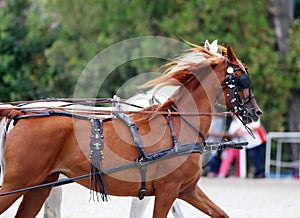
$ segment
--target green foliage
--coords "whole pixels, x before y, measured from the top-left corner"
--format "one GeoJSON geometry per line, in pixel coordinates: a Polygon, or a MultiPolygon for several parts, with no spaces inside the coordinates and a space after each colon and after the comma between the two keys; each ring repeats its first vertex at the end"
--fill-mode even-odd
{"type": "MultiPolygon", "coordinates": [[[[179,39],[179,36],[195,44],[202,44],[206,39],[211,40],[218,39],[220,43],[232,45],[237,55],[248,67],[251,75],[253,87],[257,100],[264,111],[263,122],[268,130],[282,130],[285,122],[284,116],[287,112],[286,102],[290,94],[290,88],[297,86],[299,67],[296,54],[300,52],[292,49],[300,48],[297,42],[291,47],[291,56],[287,62],[297,67],[287,72],[280,63],[284,62],[275,48],[275,35],[269,19],[267,0],[240,1],[232,0],[216,0],[212,1],[200,0],[167,0],[163,1],[155,0],[100,0],[73,1],[59,0],[46,1],[41,0],[32,5],[29,0],[11,0],[0,13],[0,101],[33,99],[43,97],[72,97],[75,85],[82,71],[93,57],[110,46],[123,40],[140,36],[161,36],[179,39]]],[[[164,60],[146,58],[138,60],[131,61],[114,70],[105,81],[100,92],[101,97],[110,97],[131,77],[146,72],[154,71],[165,62],[164,60]]],[[[155,51],[153,47],[146,45],[142,45],[145,51],[155,51]]],[[[130,54],[121,51],[115,58],[120,58],[130,54]]],[[[90,78],[91,86],[97,85],[97,81],[90,78]]],[[[130,50],[133,54],[140,51],[130,50]]],[[[163,52],[165,47],[158,48],[163,52]]]]}
{"type": "Polygon", "coordinates": [[[49,31],[49,20],[35,17],[30,14],[28,16],[28,11],[35,13],[39,10],[36,8],[30,8],[29,1],[21,0],[15,0],[13,1],[8,1],[5,8],[0,13],[1,26],[0,27],[0,58],[1,62],[0,67],[0,95],[1,101],[16,100],[25,99],[23,100],[31,99],[35,97],[48,94],[46,86],[51,79],[49,75],[45,77],[48,67],[44,52],[46,48],[51,46],[55,38],[49,31]],[[34,29],[36,31],[29,31],[34,29]],[[42,89],[39,87],[45,87],[42,89]]]}
{"type": "Polygon", "coordinates": [[[171,1],[164,13],[159,13],[162,7],[153,7],[153,10],[158,10],[158,12],[150,11],[157,16],[148,16],[152,18],[153,29],[160,30],[160,34],[176,38],[177,33],[186,40],[195,43],[202,43],[207,39],[211,40],[218,39],[220,43],[227,45],[232,45],[237,55],[249,68],[252,79],[253,88],[257,99],[265,114],[262,119],[268,130],[283,130],[285,120],[284,116],[287,111],[286,102],[289,95],[289,91],[287,83],[289,80],[288,75],[283,74],[283,69],[280,69],[280,55],[275,49],[275,34],[273,29],[269,23],[268,16],[267,1],[237,1],[233,0],[197,1],[171,1]],[[276,98],[269,97],[271,92],[276,98]],[[276,115],[277,119],[273,119],[276,115]]]}
{"type": "Polygon", "coordinates": [[[287,58],[288,72],[288,74],[290,78],[290,85],[292,90],[296,90],[299,91],[300,89],[300,61],[299,57],[300,49],[300,37],[299,39],[300,31],[300,18],[299,18],[294,21],[290,32],[289,49],[290,51],[287,58]]]}

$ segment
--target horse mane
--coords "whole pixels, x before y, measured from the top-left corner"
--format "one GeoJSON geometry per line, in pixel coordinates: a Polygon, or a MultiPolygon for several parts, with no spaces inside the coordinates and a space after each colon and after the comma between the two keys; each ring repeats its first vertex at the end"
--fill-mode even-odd
{"type": "MultiPolygon", "coordinates": [[[[155,79],[149,81],[138,87],[143,88],[148,88],[152,87],[157,86],[157,90],[158,89],[163,86],[177,86],[185,83],[190,77],[193,71],[195,71],[206,66],[219,64],[222,59],[221,56],[208,50],[201,46],[187,42],[186,43],[193,47],[188,49],[189,53],[184,54],[174,58],[171,62],[164,65],[161,67],[168,67],[161,76],[155,79]],[[206,59],[205,61],[197,62],[192,58],[197,60],[197,57],[202,57],[206,59]],[[189,57],[187,61],[186,57],[189,57]]],[[[226,48],[223,46],[218,46],[220,51],[223,53],[226,53],[226,48]]]]}
{"type": "MultiPolygon", "coordinates": [[[[200,72],[210,66],[212,67],[216,65],[221,63],[224,59],[223,55],[221,55],[211,52],[203,47],[198,45],[187,42],[193,48],[186,50],[190,52],[180,56],[163,66],[167,68],[162,75],[141,85],[140,88],[147,88],[156,87],[156,90],[164,86],[179,86],[179,89],[165,102],[161,105],[153,107],[154,106],[150,106],[143,109],[145,111],[165,111],[172,104],[174,99],[180,98],[183,92],[181,92],[182,88],[188,84],[194,83],[195,87],[200,82],[196,79],[195,72],[200,72]],[[197,55],[201,55],[206,59],[200,62],[196,62],[191,59],[188,60],[185,58],[192,54],[197,59],[197,55]],[[177,66],[183,66],[177,70],[177,66]]],[[[219,50],[224,54],[227,54],[225,46],[218,46],[219,50]]],[[[148,114],[144,115],[142,119],[149,119],[154,115],[148,114]]]]}
{"type": "Polygon", "coordinates": [[[10,109],[0,109],[0,120],[1,122],[4,118],[8,118],[6,119],[11,120],[18,116],[20,116],[24,114],[24,113],[18,110],[10,109]]]}

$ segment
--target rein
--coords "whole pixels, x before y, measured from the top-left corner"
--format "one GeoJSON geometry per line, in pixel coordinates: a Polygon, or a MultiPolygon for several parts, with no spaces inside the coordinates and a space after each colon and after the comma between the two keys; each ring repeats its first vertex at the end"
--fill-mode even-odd
{"type": "Polygon", "coordinates": [[[171,151],[168,156],[166,156],[148,161],[143,160],[140,162],[133,162],[114,167],[102,170],[101,172],[90,173],[75,177],[59,179],[58,181],[40,184],[41,185],[32,186],[0,194],[0,197],[12,194],[23,192],[46,187],[51,186],[55,187],[72,183],[78,180],[93,176],[97,176],[100,174],[107,174],[133,167],[137,166],[141,164],[146,165],[174,157],[172,153],[177,154],[177,156],[191,153],[190,148],[197,147],[204,152],[209,152],[217,150],[224,150],[228,148],[239,149],[243,149],[243,145],[244,146],[248,145],[248,142],[237,142],[228,141],[224,142],[216,143],[211,142],[207,142],[204,148],[203,143],[199,142],[191,144],[182,145],[178,147],[182,153],[180,154],[174,149],[166,149],[161,152],[166,152],[171,151]]]}
{"type": "MultiPolygon", "coordinates": [[[[77,104],[88,106],[103,106],[103,105],[112,103],[116,102],[116,100],[112,98],[41,98],[40,100],[26,101],[13,101],[2,103],[3,105],[10,104],[18,106],[22,106],[27,105],[32,103],[36,103],[41,102],[41,103],[46,102],[50,103],[53,102],[59,102],[66,103],[66,107],[67,106],[74,104],[74,103],[77,104]]],[[[120,103],[138,108],[142,108],[142,107],[135,104],[129,103],[126,100],[122,99],[118,99],[118,103],[120,103]]],[[[0,105],[1,107],[1,102],[0,105]]]]}
{"type": "Polygon", "coordinates": [[[115,113],[132,114],[152,114],[165,115],[169,115],[167,114],[178,116],[176,115],[195,116],[231,116],[236,115],[232,112],[186,112],[170,111],[172,112],[164,111],[146,111],[124,110],[112,110],[96,109],[98,108],[92,109],[81,109],[83,108],[77,109],[75,108],[69,109],[63,106],[61,107],[24,107],[20,108],[16,107],[1,107],[0,105],[0,109],[5,110],[19,110],[23,112],[38,113],[42,114],[44,109],[45,110],[62,110],[70,112],[82,113],[94,115],[111,115],[115,113]]]}
{"type": "Polygon", "coordinates": [[[128,168],[137,166],[140,169],[142,178],[141,184],[141,188],[138,195],[139,199],[143,199],[146,194],[146,179],[147,165],[178,156],[193,153],[203,153],[204,151],[221,150],[231,147],[238,149],[242,149],[242,146],[249,144],[247,143],[236,143],[230,142],[211,143],[205,142],[205,137],[201,132],[188,121],[188,119],[181,115],[175,107],[170,108],[175,111],[176,115],[180,115],[183,120],[193,128],[203,140],[203,142],[195,142],[179,145],[176,136],[172,122],[171,116],[172,112],[167,110],[166,117],[171,133],[173,143],[173,147],[162,150],[149,154],[145,153],[144,148],[138,133],[138,129],[134,122],[130,118],[130,117],[123,113],[116,113],[111,117],[102,119],[102,118],[71,113],[70,112],[53,110],[44,111],[27,109],[22,111],[30,113],[13,118],[15,126],[20,119],[25,119],[33,117],[58,116],[69,116],[77,119],[90,120],[92,128],[90,146],[91,151],[89,156],[91,163],[91,169],[90,173],[82,176],[71,178],[69,180],[59,181],[52,183],[43,184],[18,190],[8,193],[4,193],[0,195],[1,196],[18,192],[26,191],[31,189],[40,188],[53,185],[57,186],[73,182],[79,179],[90,177],[91,186],[91,190],[95,190],[96,192],[100,192],[102,200],[107,200],[107,194],[102,175],[128,168]],[[103,132],[102,123],[112,120],[113,116],[123,121],[128,127],[131,133],[134,142],[139,154],[135,162],[130,163],[107,169],[102,169],[102,160],[104,157],[103,152],[104,144],[102,132],[103,132]]]}

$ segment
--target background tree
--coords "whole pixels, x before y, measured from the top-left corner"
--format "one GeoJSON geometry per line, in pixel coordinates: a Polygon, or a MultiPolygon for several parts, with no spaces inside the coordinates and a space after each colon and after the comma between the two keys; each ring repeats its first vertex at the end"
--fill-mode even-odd
{"type": "Polygon", "coordinates": [[[50,23],[47,17],[42,16],[38,7],[32,6],[28,0],[14,0],[1,3],[4,4],[3,8],[0,12],[0,58],[1,62],[0,67],[0,93],[1,101],[28,99],[39,96],[47,96],[51,92],[47,87],[52,78],[52,74],[48,74],[48,64],[44,53],[45,49],[50,47],[56,38],[55,34],[51,30],[50,23]],[[33,15],[37,13],[39,17],[33,15]]]}
{"type": "Polygon", "coordinates": [[[290,78],[290,87],[291,97],[290,95],[288,106],[289,104],[288,121],[288,129],[291,131],[299,131],[300,119],[300,63],[299,57],[300,49],[300,37],[299,39],[300,31],[300,17],[293,22],[292,28],[291,26],[289,45],[290,47],[289,49],[290,51],[287,57],[287,72],[290,78]]]}

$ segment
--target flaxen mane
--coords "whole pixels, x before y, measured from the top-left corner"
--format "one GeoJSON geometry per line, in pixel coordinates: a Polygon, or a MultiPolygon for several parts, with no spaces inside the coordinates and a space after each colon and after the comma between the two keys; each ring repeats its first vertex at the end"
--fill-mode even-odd
{"type": "MultiPolygon", "coordinates": [[[[168,100],[162,105],[155,108],[159,111],[165,110],[172,102],[170,99],[176,99],[180,98],[181,88],[192,82],[199,83],[195,76],[195,72],[200,72],[208,69],[207,67],[214,66],[219,64],[224,60],[223,56],[215,54],[211,52],[200,46],[189,43],[194,48],[189,49],[190,52],[179,57],[174,59],[174,60],[164,66],[169,67],[165,71],[161,76],[146,83],[139,87],[144,88],[156,87],[157,90],[164,86],[179,86],[179,88],[172,96],[169,100],[168,100]],[[202,56],[206,59],[198,63],[192,61],[188,61],[184,60],[184,57],[191,56],[193,55],[198,56],[202,56]],[[182,69],[176,70],[173,69],[178,67],[178,65],[182,66],[182,69]]],[[[218,46],[221,51],[227,50],[223,46],[218,46]]],[[[149,110],[149,108],[145,108],[144,110],[149,110]]],[[[153,109],[153,107],[150,108],[153,109]]]]}
{"type": "MultiPolygon", "coordinates": [[[[223,60],[222,56],[213,53],[207,50],[204,47],[186,42],[194,48],[189,49],[189,53],[182,55],[176,58],[172,61],[163,67],[168,67],[165,71],[161,76],[146,83],[140,86],[142,88],[148,88],[158,86],[158,89],[163,86],[180,86],[185,83],[189,80],[193,73],[192,72],[203,68],[206,66],[212,66],[218,64],[223,60]],[[207,60],[199,62],[184,60],[188,56],[193,56],[188,59],[196,58],[200,56],[207,60]],[[177,66],[180,65],[182,69],[177,70],[173,70],[179,67],[177,66]]],[[[222,52],[226,51],[226,48],[220,45],[219,48],[222,52]]]]}
{"type": "Polygon", "coordinates": [[[11,120],[16,117],[25,114],[23,113],[22,112],[18,110],[4,109],[0,109],[0,120],[1,122],[4,118],[8,118],[6,119],[11,120]]]}

